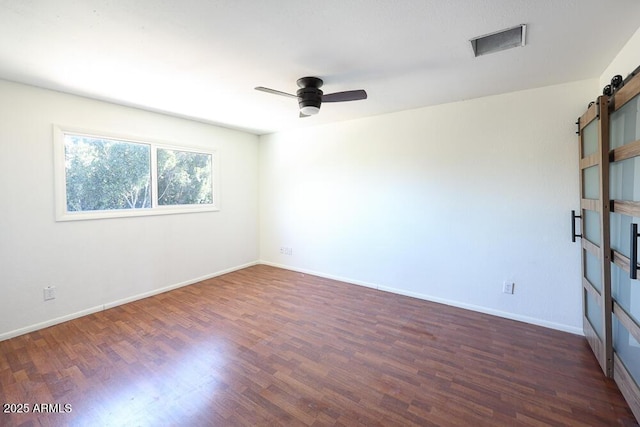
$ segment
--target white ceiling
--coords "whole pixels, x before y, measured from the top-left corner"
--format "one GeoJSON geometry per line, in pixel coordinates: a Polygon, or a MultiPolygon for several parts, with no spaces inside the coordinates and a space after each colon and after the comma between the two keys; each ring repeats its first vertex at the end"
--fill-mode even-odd
{"type": "Polygon", "coordinates": [[[289,0],[0,0],[0,78],[181,116],[261,134],[291,128],[350,119],[590,78],[597,78],[640,25],[640,0],[325,0],[321,1],[289,0]],[[295,94],[297,77],[316,76],[324,79],[324,93],[364,88],[370,97],[364,101],[324,104],[319,115],[299,120],[296,100],[255,91],[254,86],[264,86],[295,94]],[[527,46],[475,58],[468,39],[521,24],[527,24],[527,46]]]}

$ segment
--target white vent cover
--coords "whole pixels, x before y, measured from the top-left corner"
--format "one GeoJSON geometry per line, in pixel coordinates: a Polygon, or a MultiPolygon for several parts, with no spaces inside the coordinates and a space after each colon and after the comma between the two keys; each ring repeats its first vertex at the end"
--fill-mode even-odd
{"type": "Polygon", "coordinates": [[[507,49],[526,45],[525,42],[526,24],[521,25],[478,37],[470,40],[474,53],[476,57],[487,54],[496,52],[507,49]]]}

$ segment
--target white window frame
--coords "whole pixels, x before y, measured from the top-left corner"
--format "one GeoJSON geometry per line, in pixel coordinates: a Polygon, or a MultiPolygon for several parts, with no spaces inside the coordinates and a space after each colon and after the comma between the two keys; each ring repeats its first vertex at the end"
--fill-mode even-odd
{"type": "Polygon", "coordinates": [[[145,216],[220,211],[220,205],[218,153],[216,149],[164,142],[145,138],[144,139],[125,135],[120,135],[109,132],[81,129],[76,127],[53,125],[55,203],[56,221],[66,221],[145,216]],[[114,140],[150,146],[151,156],[151,188],[152,204],[150,208],[104,210],[86,211],[67,211],[65,148],[65,134],[114,140]],[[209,204],[177,205],[164,206],[158,205],[157,182],[157,148],[211,155],[212,159],[212,183],[213,203],[209,204]]]}

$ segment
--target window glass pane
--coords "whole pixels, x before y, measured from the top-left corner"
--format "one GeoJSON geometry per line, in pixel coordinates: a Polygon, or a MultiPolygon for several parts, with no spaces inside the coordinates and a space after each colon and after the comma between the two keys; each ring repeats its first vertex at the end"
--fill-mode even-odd
{"type": "Polygon", "coordinates": [[[630,255],[630,245],[631,241],[630,236],[631,224],[636,223],[640,224],[640,218],[612,212],[610,215],[610,234],[611,248],[619,252],[628,258],[630,255]]]}
{"type": "Polygon", "coordinates": [[[151,208],[151,196],[150,145],[76,135],[64,134],[65,164],[66,202],[68,212],[151,208]]]}
{"type": "Polygon", "coordinates": [[[612,295],[614,299],[636,322],[640,323],[640,283],[634,280],[631,280],[628,273],[618,267],[615,263],[611,263],[612,287],[612,295]]]}
{"type": "Polygon", "coordinates": [[[583,157],[586,157],[597,152],[598,144],[598,120],[594,120],[583,129],[583,157]]]}
{"type": "Polygon", "coordinates": [[[583,249],[584,255],[584,272],[585,276],[590,283],[601,293],[602,287],[601,268],[599,259],[588,251],[583,249]]]}
{"type": "Polygon", "coordinates": [[[627,103],[620,109],[610,115],[610,148],[614,149],[629,143],[640,139],[640,96],[637,96],[627,103]]]}
{"type": "Polygon", "coordinates": [[[589,291],[583,290],[586,297],[585,302],[586,305],[585,310],[586,316],[589,321],[594,329],[598,336],[598,337],[602,338],[603,325],[601,309],[596,300],[589,291]]]}
{"type": "Polygon", "coordinates": [[[212,154],[158,148],[157,153],[158,175],[158,205],[188,205],[213,204],[212,159],[212,154]]]}
{"type": "Polygon", "coordinates": [[[600,214],[597,212],[589,210],[583,210],[584,217],[585,237],[591,242],[599,246],[600,244],[600,214]]]}
{"type": "Polygon", "coordinates": [[[610,198],[615,200],[640,201],[640,157],[635,157],[626,160],[615,162],[610,164],[610,198]],[[638,182],[638,186],[634,185],[638,182]]]}
{"type": "Polygon", "coordinates": [[[599,199],[599,166],[593,166],[583,170],[583,197],[587,199],[599,199]]]}
{"type": "Polygon", "coordinates": [[[613,339],[613,344],[614,350],[618,355],[629,372],[634,379],[636,383],[640,383],[640,345],[628,331],[619,321],[615,315],[612,315],[613,339]]]}

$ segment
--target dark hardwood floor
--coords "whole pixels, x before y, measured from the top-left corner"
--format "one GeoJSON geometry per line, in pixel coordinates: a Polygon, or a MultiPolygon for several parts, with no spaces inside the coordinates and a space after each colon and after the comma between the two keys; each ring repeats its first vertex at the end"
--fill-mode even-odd
{"type": "Polygon", "coordinates": [[[29,414],[0,414],[0,426],[190,426],[225,425],[458,426],[593,426],[638,425],[614,383],[603,376],[583,337],[446,306],[266,266],[257,266],[0,342],[0,404],[29,404],[29,414]]]}

